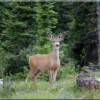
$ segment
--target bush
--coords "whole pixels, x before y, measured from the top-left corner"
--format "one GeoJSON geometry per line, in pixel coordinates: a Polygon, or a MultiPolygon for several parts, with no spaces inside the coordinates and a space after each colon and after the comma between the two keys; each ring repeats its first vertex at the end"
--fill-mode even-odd
{"type": "Polygon", "coordinates": [[[1,79],[4,75],[4,73],[8,65],[9,65],[7,61],[8,61],[9,52],[8,54],[4,49],[0,47],[0,77],[1,79]]]}
{"type": "Polygon", "coordinates": [[[32,50],[33,54],[45,54],[50,52],[51,50],[51,45],[48,41],[46,44],[42,45],[37,45],[33,46],[33,49],[32,50]]]}
{"type": "Polygon", "coordinates": [[[58,77],[57,75],[58,80],[60,78],[66,78],[67,76],[75,74],[75,64],[72,62],[70,62],[68,63],[63,66],[61,66],[59,71],[58,72],[58,77]]]}

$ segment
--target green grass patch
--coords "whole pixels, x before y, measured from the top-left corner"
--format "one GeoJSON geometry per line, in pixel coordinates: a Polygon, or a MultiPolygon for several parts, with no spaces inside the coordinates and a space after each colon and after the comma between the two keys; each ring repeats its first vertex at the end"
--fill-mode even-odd
{"type": "Polygon", "coordinates": [[[13,88],[12,87],[14,88],[8,91],[7,89],[1,91],[0,89],[0,91],[0,98],[13,99],[75,99],[79,98],[84,97],[88,99],[100,99],[100,90],[98,90],[94,91],[83,88],[78,88],[76,85],[75,80],[75,76],[70,75],[65,79],[64,79],[57,81],[54,85],[54,87],[53,87],[45,81],[42,81],[38,80],[34,83],[31,81],[30,81],[27,83],[26,83],[23,81],[15,81],[11,82],[13,86],[9,86],[9,88],[13,88]],[[12,93],[12,94],[9,93],[13,92],[12,93]],[[1,95],[5,95],[3,96],[1,96],[1,95]],[[9,94],[6,94],[7,93],[9,94]]]}
{"type": "MultiPolygon", "coordinates": [[[[76,86],[76,82],[75,80],[77,75],[74,71],[74,67],[73,64],[69,64],[67,65],[62,67],[58,73],[58,77],[57,82],[52,85],[54,86],[52,86],[48,83],[49,82],[45,80],[41,80],[40,78],[35,81],[36,82],[28,81],[26,84],[25,81],[21,80],[10,80],[10,78],[6,79],[5,82],[4,88],[0,88],[0,99],[76,99],[80,98],[91,99],[100,99],[100,92],[99,88],[98,90],[89,90],[85,88],[80,88],[76,86]]],[[[99,73],[95,73],[95,75],[99,77],[100,74],[99,73]]]]}

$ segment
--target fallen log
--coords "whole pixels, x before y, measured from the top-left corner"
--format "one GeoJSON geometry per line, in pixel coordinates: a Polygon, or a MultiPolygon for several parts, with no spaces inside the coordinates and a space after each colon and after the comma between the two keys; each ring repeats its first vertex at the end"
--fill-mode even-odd
{"type": "Polygon", "coordinates": [[[76,83],[78,87],[84,87],[90,89],[100,89],[100,78],[93,76],[90,75],[86,73],[80,73],[76,78],[76,83]]]}

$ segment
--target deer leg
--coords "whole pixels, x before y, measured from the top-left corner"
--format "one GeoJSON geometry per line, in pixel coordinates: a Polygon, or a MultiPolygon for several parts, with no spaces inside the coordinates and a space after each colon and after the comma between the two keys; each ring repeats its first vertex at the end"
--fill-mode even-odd
{"type": "Polygon", "coordinates": [[[35,69],[32,73],[32,80],[34,81],[37,75],[40,71],[39,69],[35,69]]]}
{"type": "Polygon", "coordinates": [[[52,83],[53,77],[53,71],[51,70],[47,73],[49,73],[49,82],[52,83]]]}
{"type": "Polygon", "coordinates": [[[29,72],[25,81],[27,83],[28,80],[31,79],[29,80],[34,80],[36,76],[40,71],[41,70],[36,69],[33,71],[29,71],[29,72]]]}
{"type": "Polygon", "coordinates": [[[56,69],[53,73],[53,82],[57,81],[56,80],[57,75],[57,71],[56,69]]]}
{"type": "Polygon", "coordinates": [[[32,73],[30,70],[29,73],[28,73],[25,81],[27,84],[28,79],[31,79],[32,73]]]}
{"type": "Polygon", "coordinates": [[[56,82],[57,70],[53,71],[55,70],[51,70],[50,72],[49,70],[49,77],[50,87],[55,88],[56,87],[55,80],[56,82]]]}

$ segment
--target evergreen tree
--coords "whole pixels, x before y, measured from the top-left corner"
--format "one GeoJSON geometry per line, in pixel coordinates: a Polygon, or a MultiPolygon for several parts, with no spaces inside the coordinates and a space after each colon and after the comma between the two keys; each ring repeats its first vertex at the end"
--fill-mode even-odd
{"type": "MultiPolygon", "coordinates": [[[[46,40],[45,36],[47,35],[45,33],[52,30],[52,28],[54,28],[57,22],[56,16],[56,12],[53,10],[54,4],[55,3],[49,2],[8,2],[8,4],[4,3],[2,3],[6,6],[1,6],[5,8],[4,16],[3,17],[4,30],[3,28],[2,32],[1,43],[2,48],[7,52],[5,53],[9,53],[8,66],[6,70],[6,72],[10,73],[14,73],[20,71],[18,70],[22,70],[25,65],[26,67],[27,61],[26,55],[32,50],[29,50],[30,49],[35,48],[36,43],[43,44],[46,40]],[[40,41],[35,41],[38,40],[40,41]],[[28,49],[29,51],[27,51],[28,49]],[[16,67],[16,71],[15,69],[16,67]],[[29,48],[30,47],[32,48],[29,48]]],[[[2,9],[2,13],[3,11],[4,9],[2,9]]]]}
{"type": "Polygon", "coordinates": [[[77,62],[82,62],[84,58],[87,61],[89,61],[88,57],[89,57],[89,49],[90,44],[86,47],[84,47],[84,44],[87,44],[88,33],[93,32],[91,31],[96,31],[96,3],[87,2],[37,2],[33,2],[29,1],[31,2],[0,2],[0,52],[1,52],[0,59],[4,59],[6,60],[1,60],[2,62],[1,66],[5,66],[7,74],[8,73],[13,73],[18,72],[23,70],[24,66],[27,66],[27,60],[26,55],[28,55],[30,51],[32,54],[39,53],[45,53],[50,50],[50,45],[47,41],[46,33],[49,32],[53,32],[53,34],[57,34],[64,31],[70,31],[66,34],[68,34],[65,38],[63,44],[62,42],[63,47],[61,53],[62,64],[67,63],[68,58],[74,58],[77,62]]]}
{"type": "Polygon", "coordinates": [[[35,13],[35,32],[37,33],[37,37],[39,38],[37,38],[39,42],[37,42],[43,44],[46,40],[45,35],[46,37],[46,33],[51,31],[56,27],[57,21],[57,17],[56,19],[57,13],[58,12],[54,11],[54,4],[56,3],[52,2],[36,2],[35,5],[34,9],[35,13]]]}

